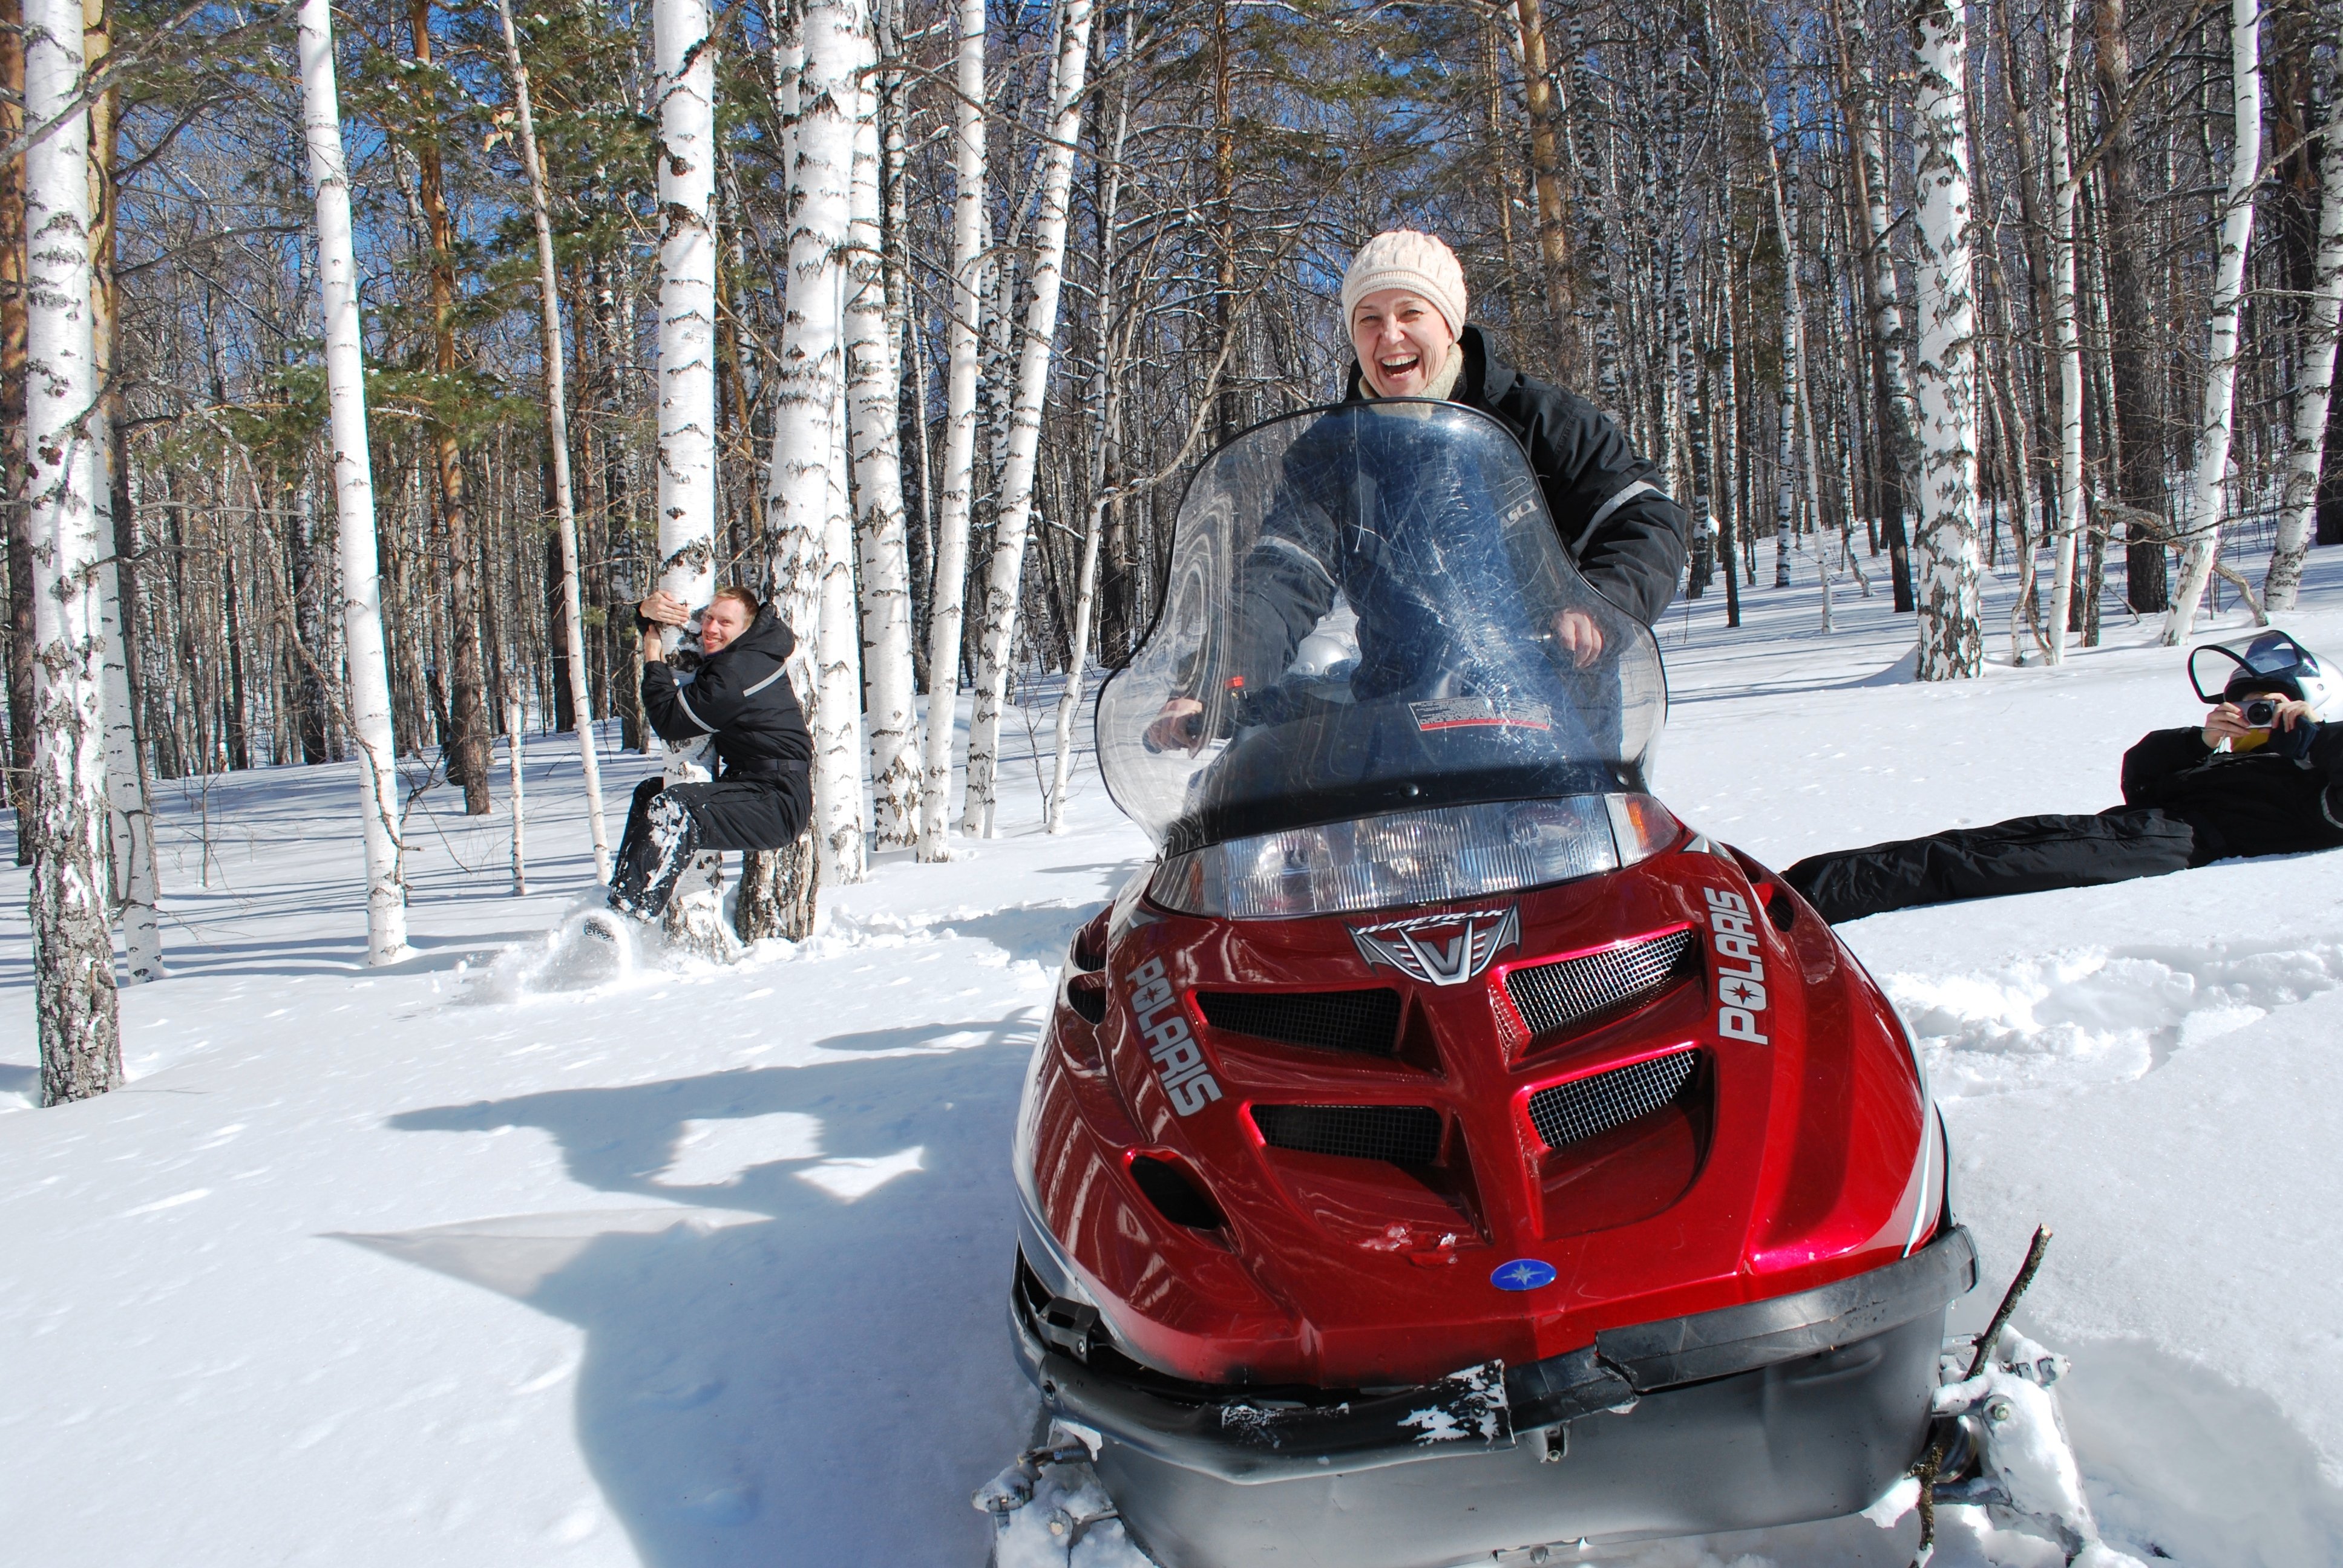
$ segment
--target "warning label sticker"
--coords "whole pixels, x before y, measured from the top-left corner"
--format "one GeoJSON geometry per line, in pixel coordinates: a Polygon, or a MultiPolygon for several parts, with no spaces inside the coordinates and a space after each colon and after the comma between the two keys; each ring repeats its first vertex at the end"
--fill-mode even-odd
{"type": "Polygon", "coordinates": [[[1413,702],[1409,706],[1420,733],[1463,728],[1513,728],[1541,731],[1552,729],[1552,709],[1538,704],[1522,704],[1501,708],[1489,699],[1476,697],[1433,699],[1413,702]]]}

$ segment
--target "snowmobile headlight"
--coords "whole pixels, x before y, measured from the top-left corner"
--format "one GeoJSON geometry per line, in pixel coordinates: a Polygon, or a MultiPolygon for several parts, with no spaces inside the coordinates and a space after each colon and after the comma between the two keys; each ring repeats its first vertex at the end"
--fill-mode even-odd
{"type": "Polygon", "coordinates": [[[1472,805],[1407,812],[1233,839],[1166,859],[1151,880],[1150,896],[1162,907],[1194,915],[1238,919],[1288,919],[1435,903],[1571,880],[1635,863],[1674,844],[1683,830],[1664,807],[1648,796],[1631,794],[1472,805]]]}

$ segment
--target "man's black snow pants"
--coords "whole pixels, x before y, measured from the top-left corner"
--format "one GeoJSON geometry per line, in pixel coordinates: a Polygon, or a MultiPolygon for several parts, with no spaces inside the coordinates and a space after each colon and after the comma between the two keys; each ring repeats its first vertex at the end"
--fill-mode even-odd
{"type": "Polygon", "coordinates": [[[650,802],[663,793],[674,799],[691,814],[699,851],[774,849],[795,841],[806,820],[810,806],[809,776],[801,766],[786,776],[769,778],[728,777],[715,781],[669,786],[659,776],[644,779],[636,787],[622,842],[636,840],[647,827],[650,802]]]}
{"type": "Polygon", "coordinates": [[[2154,808],[2118,808],[2096,816],[2036,816],[1812,857],[1782,873],[1827,922],[1837,923],[1896,910],[1958,900],[2104,884],[2177,871],[2217,858],[2187,820],[2154,808]]]}
{"type": "Polygon", "coordinates": [[[772,850],[795,841],[810,811],[809,779],[803,765],[785,766],[772,777],[729,776],[711,782],[669,785],[660,777],[647,778],[637,786],[616,859],[612,885],[611,906],[652,920],[662,914],[677,878],[694,855],[715,850],[772,850]],[[654,808],[663,801],[672,826],[659,831],[654,808]]]}

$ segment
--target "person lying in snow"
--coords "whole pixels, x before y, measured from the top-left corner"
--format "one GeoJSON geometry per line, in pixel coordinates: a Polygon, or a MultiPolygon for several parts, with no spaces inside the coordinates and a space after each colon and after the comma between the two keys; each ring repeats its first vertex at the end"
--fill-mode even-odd
{"type": "Polygon", "coordinates": [[[1783,875],[1832,924],[1911,907],[2156,876],[2229,858],[2305,852],[2343,846],[2343,724],[2321,723],[2339,695],[2316,658],[2282,631],[2259,634],[2242,650],[2209,644],[2191,655],[2189,673],[2201,699],[2217,704],[2203,726],[2152,731],[2126,753],[2120,773],[2124,804],[2093,816],[2037,816],[1807,858],[1783,875]],[[2217,694],[2199,675],[2200,658],[2234,663],[2217,694]]]}
{"type": "Polygon", "coordinates": [[[695,854],[710,851],[774,849],[795,841],[809,815],[810,741],[801,709],[783,667],[797,640],[785,620],[744,588],[719,589],[699,619],[702,660],[693,674],[679,680],[663,653],[661,627],[688,627],[691,614],[681,601],[663,592],[653,592],[638,608],[642,635],[641,707],[652,729],[662,739],[682,744],[710,737],[720,773],[710,782],[669,784],[654,776],[636,787],[608,901],[612,910],[649,921],[662,916],[678,879],[695,854]]]}

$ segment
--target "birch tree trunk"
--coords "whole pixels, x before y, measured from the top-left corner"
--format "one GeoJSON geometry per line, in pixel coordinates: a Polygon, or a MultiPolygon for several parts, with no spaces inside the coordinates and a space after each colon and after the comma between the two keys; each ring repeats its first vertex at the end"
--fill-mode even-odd
{"type": "Polygon", "coordinates": [[[1092,0],[1065,0],[1059,50],[1052,67],[1051,139],[1045,150],[1030,297],[983,611],[980,688],[971,723],[963,831],[989,839],[994,831],[999,724],[1011,671],[1024,554],[1030,527],[1041,414],[1054,345],[1065,247],[1068,200],[1084,90],[1093,11],[1092,0]]]}
{"type": "Polygon", "coordinates": [[[529,187],[537,245],[548,441],[554,479],[567,662],[598,882],[610,878],[609,847],[600,785],[590,682],[583,628],[578,549],[566,406],[565,357],[557,266],[544,173],[536,140],[528,71],[518,45],[508,0],[497,0],[508,69],[513,75],[520,146],[529,187]]]}
{"type": "Polygon", "coordinates": [[[859,649],[852,586],[853,544],[845,496],[845,311],[848,294],[856,108],[864,93],[870,35],[868,0],[809,0],[803,9],[803,61],[791,169],[793,212],[780,372],[776,378],[770,531],[793,548],[787,578],[794,594],[810,591],[811,602],[802,605],[799,645],[810,657],[814,819],[824,881],[860,882],[863,875],[859,649]]]}
{"type": "Polygon", "coordinates": [[[2343,314],[2343,45],[2338,47],[2328,86],[2328,116],[2321,134],[2320,173],[2321,206],[2311,305],[2297,386],[2285,491],[2276,542],[2264,581],[2264,611],[2270,613],[2294,609],[2305,559],[2313,538],[2318,483],[2325,458],[2325,437],[2330,407],[2339,314],[2343,314]]]}
{"type": "MultiPolygon", "coordinates": [[[[1124,150],[1128,135],[1131,74],[1127,69],[1117,75],[1115,121],[1107,153],[1104,188],[1098,204],[1097,300],[1099,339],[1093,382],[1094,423],[1090,480],[1091,495],[1083,538],[1068,669],[1054,720],[1054,758],[1045,827],[1049,833],[1062,833],[1071,772],[1074,725],[1081,705],[1094,615],[1099,559],[1107,509],[1121,506],[1121,498],[1106,490],[1121,423],[1121,301],[1117,290],[1118,230],[1124,150]]],[[[1127,7],[1123,15],[1122,58],[1131,58],[1135,32],[1135,11],[1127,7]]]]}
{"type": "MultiPolygon", "coordinates": [[[[714,185],[714,45],[707,0],[656,0],[652,21],[659,131],[658,194],[665,222],[659,251],[657,429],[658,587],[696,612],[709,604],[713,594],[716,506],[716,236],[711,217],[714,185]]],[[[729,958],[732,946],[721,917],[720,855],[702,854],[679,879],[663,920],[668,940],[712,959],[729,958]]],[[[670,784],[708,779],[704,741],[664,745],[666,779],[670,784]]],[[[681,645],[681,634],[670,629],[664,637],[669,654],[681,645]]]]}
{"type": "Polygon", "coordinates": [[[788,45],[792,67],[776,70],[790,100],[784,107],[789,140],[788,284],[779,367],[767,382],[774,408],[766,504],[766,539],[776,605],[798,635],[788,673],[808,714],[813,742],[813,840],[784,848],[772,857],[769,923],[741,934],[800,939],[811,934],[815,888],[827,876],[861,877],[859,749],[853,741],[860,695],[829,677],[838,642],[856,637],[850,598],[840,605],[828,573],[851,560],[849,553],[832,559],[842,474],[843,322],[854,134],[852,114],[869,16],[860,0],[820,0],[802,10],[802,36],[788,45]]]}
{"type": "MultiPolygon", "coordinates": [[[[863,809],[862,677],[855,584],[856,541],[853,509],[848,495],[847,411],[844,375],[832,377],[830,427],[833,442],[826,474],[817,624],[819,698],[812,729],[816,749],[814,801],[820,831],[824,878],[838,886],[860,883],[868,873],[863,809]]],[[[841,251],[835,263],[843,279],[845,258],[841,251]]]]}
{"type": "Polygon", "coordinates": [[[527,896],[528,890],[526,869],[525,816],[524,709],[517,701],[508,708],[510,832],[510,859],[513,897],[527,896]]]}
{"type": "MultiPolygon", "coordinates": [[[[90,106],[88,163],[91,356],[98,402],[85,427],[94,453],[92,502],[106,555],[96,577],[105,650],[101,673],[110,897],[123,928],[124,979],[134,984],[164,978],[151,808],[133,699],[131,627],[124,613],[125,560],[135,535],[126,507],[117,515],[116,498],[121,492],[123,395],[116,375],[119,289],[115,262],[118,228],[113,166],[118,131],[118,94],[109,87],[90,106]]],[[[101,70],[111,49],[112,15],[106,0],[84,0],[84,71],[101,70]]]]}
{"type": "Polygon", "coordinates": [[[1960,8],[1946,0],[1926,0],[1916,18],[1914,60],[1917,78],[1913,128],[1918,205],[1918,337],[1915,385],[1921,446],[1917,675],[1926,680],[1971,678],[1983,668],[1977,545],[1975,297],[1970,238],[1970,153],[1966,99],[1966,31],[1960,8]]]}
{"type": "MultiPolygon", "coordinates": [[[[123,1081],[103,839],[106,820],[100,575],[112,546],[101,533],[92,420],[99,413],[90,292],[88,116],[72,112],[59,130],[25,153],[27,328],[26,461],[32,548],[34,743],[31,809],[19,812],[20,831],[29,823],[34,841],[31,920],[42,1104],[53,1105],[105,1093],[123,1081]]],[[[83,16],[79,0],[32,0],[24,6],[25,114],[35,126],[66,114],[84,84],[83,16]]]]}
{"type": "Polygon", "coordinates": [[[106,650],[102,673],[106,729],[105,760],[113,900],[119,912],[123,930],[126,980],[135,984],[166,977],[157,914],[158,888],[154,854],[154,820],[149,803],[144,759],[137,739],[126,649],[124,613],[117,566],[110,558],[98,568],[100,608],[106,650]]]}
{"type": "Polygon", "coordinates": [[[367,888],[369,962],[396,962],[407,955],[398,789],[384,631],[362,353],[362,329],[354,257],[348,179],[339,124],[329,0],[301,0],[298,37],[307,162],[316,198],[319,239],[318,273],[324,327],[347,675],[347,724],[359,756],[367,888]]]}
{"type": "Polygon", "coordinates": [[[2239,352],[2239,321],[2246,265],[2254,223],[2254,194],[2260,176],[2262,99],[2258,33],[2262,0],[2231,0],[2231,37],[2233,135],[2231,163],[2214,286],[2208,308],[2208,352],[2185,553],[2160,640],[2170,647],[2191,636],[2195,620],[2217,552],[2233,430],[2233,402],[2239,352]]]}
{"type": "Polygon", "coordinates": [[[1795,196],[1783,177],[1777,153],[1769,139],[1767,155],[1777,240],[1784,257],[1785,307],[1782,322],[1781,370],[1777,440],[1777,482],[1775,532],[1775,587],[1786,588],[1792,583],[1788,555],[1796,516],[1796,502],[1800,488],[1795,443],[1800,386],[1804,376],[1802,292],[1798,276],[1798,252],[1795,244],[1795,196]]]}
{"type": "Polygon", "coordinates": [[[2053,183],[2049,315],[2059,374],[2059,488],[2047,663],[2062,664],[2074,590],[2077,537],[2083,519],[2083,361],[2077,317],[2076,189],[2072,163],[2069,106],[2077,0],[2051,0],[2053,10],[2046,111],[2050,179],[2053,183]]]}
{"type": "Polygon", "coordinates": [[[923,783],[918,857],[923,861],[945,860],[961,641],[977,414],[978,311],[982,281],[986,156],[984,99],[985,0],[957,0],[958,55],[954,131],[956,186],[948,340],[947,431],[931,604],[923,783]]]}
{"type": "Polygon", "coordinates": [[[848,436],[852,465],[862,582],[860,609],[871,787],[879,848],[910,848],[917,839],[919,763],[910,642],[912,627],[900,431],[900,370],[883,244],[879,95],[865,70],[855,99],[846,335],[848,436]]]}
{"type": "MultiPolygon", "coordinates": [[[[1725,568],[1727,628],[1737,628],[1741,626],[1740,588],[1744,578],[1743,558],[1737,534],[1748,532],[1749,525],[1738,495],[1740,417],[1737,387],[1738,365],[1734,307],[1736,289],[1730,245],[1719,246],[1718,258],[1722,282],[1717,303],[1718,383],[1722,405],[1719,425],[1721,467],[1719,550],[1725,568]]],[[[1719,207],[1729,210],[1727,195],[1720,188],[1719,207]]]]}
{"type": "Polygon", "coordinates": [[[1863,4],[1851,6],[1853,99],[1859,124],[1850,169],[1863,210],[1869,246],[1861,276],[1872,327],[1872,357],[1878,384],[1878,421],[1885,449],[1878,460],[1878,480],[1896,609],[1903,613],[1915,609],[1907,518],[1918,462],[1905,324],[1890,229],[1885,95],[1878,87],[1863,4]]]}

